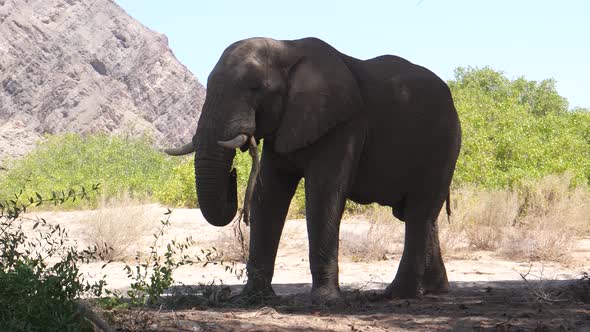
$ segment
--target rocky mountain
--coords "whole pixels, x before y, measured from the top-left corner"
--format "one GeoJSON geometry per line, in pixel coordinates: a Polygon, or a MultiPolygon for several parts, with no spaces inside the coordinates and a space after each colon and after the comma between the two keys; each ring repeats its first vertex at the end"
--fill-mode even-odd
{"type": "Polygon", "coordinates": [[[150,30],[132,18],[112,0],[0,0],[0,163],[11,157],[21,156],[34,147],[36,141],[47,133],[75,132],[80,133],[105,132],[138,135],[145,133],[152,136],[158,146],[173,145],[188,141],[194,132],[205,95],[205,89],[186,67],[179,63],[168,46],[167,36],[150,30]]]}

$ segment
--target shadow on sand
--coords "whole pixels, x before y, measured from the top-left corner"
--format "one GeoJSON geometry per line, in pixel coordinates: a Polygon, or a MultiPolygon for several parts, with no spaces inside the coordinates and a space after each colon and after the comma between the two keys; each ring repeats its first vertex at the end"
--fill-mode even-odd
{"type": "Polygon", "coordinates": [[[572,280],[461,282],[452,282],[450,292],[442,295],[426,295],[419,299],[397,299],[389,300],[380,298],[378,289],[384,289],[387,284],[372,284],[367,286],[372,290],[342,288],[343,300],[329,304],[313,304],[309,296],[310,284],[274,284],[273,288],[279,296],[262,300],[237,296],[243,285],[219,286],[184,286],[173,289],[171,294],[165,298],[162,308],[176,312],[201,312],[200,318],[208,317],[215,322],[215,314],[223,316],[223,327],[228,330],[258,330],[265,331],[280,330],[304,331],[311,330],[341,330],[337,326],[338,317],[354,322],[350,330],[362,331],[362,327],[378,327],[382,330],[448,330],[551,331],[555,330],[574,331],[590,331],[590,279],[572,280]],[[327,329],[313,326],[305,317],[322,320],[336,319],[335,324],[327,329]],[[274,325],[273,321],[280,322],[278,317],[289,317],[295,326],[274,325]]]}

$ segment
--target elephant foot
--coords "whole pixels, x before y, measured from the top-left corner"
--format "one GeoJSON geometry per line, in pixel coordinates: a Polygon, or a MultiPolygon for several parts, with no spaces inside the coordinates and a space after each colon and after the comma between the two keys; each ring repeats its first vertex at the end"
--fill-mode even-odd
{"type": "Polygon", "coordinates": [[[425,278],[424,283],[423,281],[424,287],[424,294],[441,294],[448,293],[449,289],[449,284],[445,274],[444,276],[435,278],[425,278]]]}
{"type": "Polygon", "coordinates": [[[324,305],[331,305],[338,304],[343,301],[343,297],[338,286],[334,287],[335,286],[324,286],[322,287],[313,287],[311,293],[311,299],[313,304],[324,305]]]}
{"type": "Polygon", "coordinates": [[[391,299],[400,298],[404,299],[419,298],[424,294],[424,290],[417,282],[413,282],[403,283],[395,280],[385,289],[383,296],[386,299],[391,299]]]}
{"type": "Polygon", "coordinates": [[[424,287],[424,294],[439,294],[448,293],[449,289],[449,284],[446,272],[442,259],[439,259],[438,264],[434,264],[427,269],[424,274],[422,279],[422,283],[424,287]]]}
{"type": "Polygon", "coordinates": [[[277,297],[276,293],[275,293],[270,284],[266,285],[255,285],[253,283],[248,282],[238,297],[238,301],[240,301],[249,304],[256,304],[263,303],[269,300],[277,297]]]}
{"type": "Polygon", "coordinates": [[[425,278],[421,283],[413,281],[414,282],[402,282],[395,280],[387,287],[384,293],[384,297],[388,299],[401,298],[419,298],[427,294],[441,294],[448,293],[449,284],[445,274],[441,277],[425,278]]]}
{"type": "Polygon", "coordinates": [[[270,301],[279,297],[272,290],[271,292],[265,291],[253,291],[251,292],[243,292],[238,295],[236,299],[237,302],[242,303],[248,305],[262,304],[270,301]]]}

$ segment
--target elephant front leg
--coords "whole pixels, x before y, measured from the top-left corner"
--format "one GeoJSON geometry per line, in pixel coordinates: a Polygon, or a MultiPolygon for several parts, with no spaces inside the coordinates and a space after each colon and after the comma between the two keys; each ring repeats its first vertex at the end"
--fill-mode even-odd
{"type": "Polygon", "coordinates": [[[385,295],[388,298],[415,298],[427,293],[443,293],[448,291],[448,281],[445,267],[442,258],[438,236],[438,229],[435,218],[409,219],[406,222],[406,229],[403,255],[395,278],[391,284],[386,288],[385,295]]]}
{"type": "Polygon", "coordinates": [[[260,174],[260,178],[254,191],[252,202],[250,239],[249,256],[247,267],[248,280],[242,293],[243,297],[255,300],[275,295],[271,285],[279,242],[284,225],[290,202],[293,196],[300,178],[292,175],[281,174],[269,154],[265,153],[262,158],[260,174]]]}
{"type": "Polygon", "coordinates": [[[323,303],[332,301],[340,298],[340,294],[338,274],[339,272],[338,265],[339,233],[340,223],[345,203],[345,195],[341,187],[334,183],[317,182],[306,180],[306,213],[309,242],[309,252],[310,268],[312,276],[312,300],[323,303]]]}
{"type": "Polygon", "coordinates": [[[309,161],[305,170],[306,216],[309,241],[309,252],[310,268],[312,276],[312,300],[319,302],[331,302],[341,297],[338,276],[339,271],[338,266],[339,234],[340,224],[347,196],[353,181],[354,174],[356,173],[364,142],[365,133],[364,120],[359,117],[336,130],[326,139],[317,143],[312,150],[314,155],[309,161]]]}

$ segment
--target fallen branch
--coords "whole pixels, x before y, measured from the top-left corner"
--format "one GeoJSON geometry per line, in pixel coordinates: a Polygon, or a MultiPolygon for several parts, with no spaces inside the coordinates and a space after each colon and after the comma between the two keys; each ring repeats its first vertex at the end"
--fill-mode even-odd
{"type": "Polygon", "coordinates": [[[252,166],[246,190],[245,194],[243,210],[242,211],[242,219],[245,224],[249,226],[249,221],[251,206],[252,195],[257,182],[257,180],[260,168],[260,161],[258,155],[258,151],[256,141],[253,135],[250,139],[249,152],[252,158],[252,166]]]}
{"type": "Polygon", "coordinates": [[[250,137],[249,152],[252,159],[252,166],[246,190],[242,209],[236,221],[234,221],[234,232],[240,242],[244,264],[247,259],[247,249],[243,232],[241,226],[242,221],[247,226],[249,226],[253,191],[257,183],[259,171],[260,171],[260,161],[258,155],[258,150],[256,141],[254,137],[250,137]]]}

